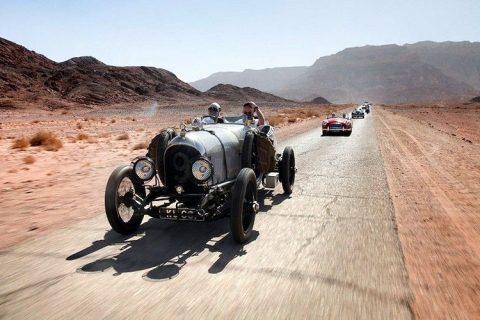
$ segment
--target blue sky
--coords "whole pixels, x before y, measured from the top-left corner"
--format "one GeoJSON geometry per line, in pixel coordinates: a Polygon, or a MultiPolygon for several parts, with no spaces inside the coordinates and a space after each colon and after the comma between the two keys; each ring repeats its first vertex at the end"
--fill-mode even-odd
{"type": "Polygon", "coordinates": [[[240,71],[246,68],[253,69],[282,66],[311,65],[318,57],[335,53],[348,47],[396,43],[401,44],[425,40],[442,41],[480,41],[480,0],[437,1],[429,0],[364,0],[308,1],[304,0],[266,1],[208,1],[149,1],[145,0],[129,1],[66,1],[12,1],[0,0],[0,36],[25,46],[56,61],[63,61],[75,56],[91,55],[108,64],[121,66],[130,65],[146,65],[168,69],[185,81],[194,81],[218,71],[240,71]]]}

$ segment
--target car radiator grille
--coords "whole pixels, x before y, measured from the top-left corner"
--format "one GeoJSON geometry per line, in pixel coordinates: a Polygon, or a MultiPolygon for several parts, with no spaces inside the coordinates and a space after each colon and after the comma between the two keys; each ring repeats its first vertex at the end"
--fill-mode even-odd
{"type": "Polygon", "coordinates": [[[165,168],[166,186],[169,192],[175,192],[175,186],[182,186],[185,193],[200,193],[203,189],[196,182],[191,172],[192,163],[200,157],[199,153],[195,148],[188,146],[181,145],[179,146],[172,146],[167,149],[165,155],[165,168]]]}

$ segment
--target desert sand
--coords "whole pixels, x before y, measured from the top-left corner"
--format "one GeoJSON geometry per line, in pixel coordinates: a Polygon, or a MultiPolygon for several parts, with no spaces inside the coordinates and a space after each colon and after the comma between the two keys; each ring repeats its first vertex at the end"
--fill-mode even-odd
{"type": "Polygon", "coordinates": [[[391,195],[395,208],[396,220],[410,282],[415,298],[412,306],[415,317],[423,319],[471,319],[480,317],[480,223],[480,104],[470,103],[451,104],[387,106],[376,108],[374,113],[377,118],[377,134],[381,143],[381,150],[384,158],[391,195]]]}

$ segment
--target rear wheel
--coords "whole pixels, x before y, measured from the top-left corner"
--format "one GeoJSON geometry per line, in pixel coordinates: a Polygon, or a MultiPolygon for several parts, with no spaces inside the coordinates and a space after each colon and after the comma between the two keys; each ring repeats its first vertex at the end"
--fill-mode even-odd
{"type": "Polygon", "coordinates": [[[291,194],[293,191],[293,186],[294,186],[296,170],[295,165],[295,158],[293,149],[288,145],[283,152],[282,159],[280,163],[279,169],[280,181],[281,179],[283,189],[286,194],[291,194]]]}
{"type": "Polygon", "coordinates": [[[143,219],[143,215],[136,213],[133,204],[134,196],[139,196],[144,199],[145,197],[145,188],[133,175],[133,170],[131,166],[122,166],[115,169],[112,173],[107,183],[105,194],[105,209],[108,221],[112,228],[117,232],[124,235],[130,234],[136,231],[140,225],[143,219]]]}
{"type": "Polygon", "coordinates": [[[325,136],[327,135],[327,131],[326,130],[322,130],[322,135],[325,136]]]}
{"type": "Polygon", "coordinates": [[[252,169],[248,168],[243,168],[238,175],[232,190],[231,214],[230,221],[231,232],[234,240],[239,243],[245,242],[251,235],[253,228],[256,213],[258,212],[259,206],[257,200],[257,191],[256,176],[252,169]]]}

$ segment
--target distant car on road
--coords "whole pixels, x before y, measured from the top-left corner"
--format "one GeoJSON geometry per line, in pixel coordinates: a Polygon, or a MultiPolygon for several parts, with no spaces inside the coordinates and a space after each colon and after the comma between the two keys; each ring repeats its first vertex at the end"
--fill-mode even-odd
{"type": "Polygon", "coordinates": [[[371,104],[368,102],[364,102],[362,106],[361,107],[363,111],[364,109],[364,112],[368,114],[370,111],[371,104]]]}
{"type": "Polygon", "coordinates": [[[327,135],[330,133],[343,133],[350,137],[352,131],[353,123],[349,114],[344,113],[344,114],[338,116],[334,114],[329,115],[322,123],[322,131],[323,135],[327,135]]]}
{"type": "Polygon", "coordinates": [[[365,112],[362,107],[359,107],[352,111],[351,115],[352,119],[357,119],[359,118],[364,119],[365,115],[365,112]]]}

